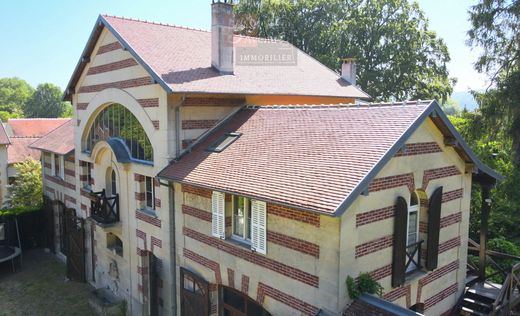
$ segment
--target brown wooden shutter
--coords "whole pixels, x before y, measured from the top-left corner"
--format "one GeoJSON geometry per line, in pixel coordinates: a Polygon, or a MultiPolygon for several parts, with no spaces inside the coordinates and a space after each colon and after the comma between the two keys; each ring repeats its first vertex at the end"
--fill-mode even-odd
{"type": "Polygon", "coordinates": [[[397,287],[403,285],[405,281],[406,249],[406,236],[407,232],[408,210],[408,204],[403,197],[399,196],[397,199],[396,210],[395,208],[394,227],[393,252],[392,275],[392,286],[397,287]]]}
{"type": "Polygon", "coordinates": [[[441,186],[434,191],[431,197],[429,202],[428,217],[428,227],[427,246],[426,269],[431,271],[438,267],[438,255],[439,239],[440,225],[441,213],[442,197],[443,187],[441,186]]]}

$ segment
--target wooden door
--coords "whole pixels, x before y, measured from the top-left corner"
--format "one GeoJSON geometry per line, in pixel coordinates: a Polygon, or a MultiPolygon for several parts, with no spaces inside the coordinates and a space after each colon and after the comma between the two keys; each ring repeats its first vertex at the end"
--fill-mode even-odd
{"type": "Polygon", "coordinates": [[[185,316],[198,315],[202,316],[210,314],[209,303],[209,283],[205,280],[186,269],[180,267],[181,289],[181,316],[185,316]]]}
{"type": "Polygon", "coordinates": [[[51,252],[56,253],[55,244],[55,221],[54,210],[52,205],[52,201],[48,198],[44,196],[44,208],[45,230],[45,247],[49,248],[51,252]]]}
{"type": "Polygon", "coordinates": [[[84,220],[81,218],[77,217],[74,209],[70,208],[65,210],[65,223],[68,247],[67,252],[67,277],[70,279],[81,282],[86,282],[85,271],[85,244],[84,235],[85,237],[84,220]]]}
{"type": "Polygon", "coordinates": [[[158,284],[159,273],[158,268],[158,263],[157,265],[158,258],[153,255],[153,253],[149,252],[148,261],[149,259],[149,283],[150,295],[149,299],[150,309],[150,315],[155,316],[159,315],[158,284]]]}

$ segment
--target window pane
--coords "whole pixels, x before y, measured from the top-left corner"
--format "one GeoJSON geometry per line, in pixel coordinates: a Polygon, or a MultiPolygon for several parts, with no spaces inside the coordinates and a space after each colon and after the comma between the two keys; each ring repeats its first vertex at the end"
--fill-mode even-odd
{"type": "Polygon", "coordinates": [[[235,203],[233,215],[234,227],[234,234],[240,236],[240,237],[244,237],[245,225],[245,209],[246,199],[243,197],[235,197],[234,200],[234,205],[235,203]]]}
{"type": "Polygon", "coordinates": [[[415,243],[417,240],[417,217],[418,213],[416,212],[410,212],[409,214],[408,227],[408,239],[407,244],[409,245],[415,243]]]}

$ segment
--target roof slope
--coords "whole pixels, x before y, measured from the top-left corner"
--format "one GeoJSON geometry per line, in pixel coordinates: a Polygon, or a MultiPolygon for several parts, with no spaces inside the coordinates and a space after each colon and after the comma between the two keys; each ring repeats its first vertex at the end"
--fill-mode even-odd
{"type": "MultiPolygon", "coordinates": [[[[303,52],[297,49],[297,63],[293,66],[254,66],[235,65],[234,75],[222,75],[211,67],[211,32],[205,31],[109,16],[100,16],[82,56],[90,56],[99,35],[101,26],[107,27],[118,39],[123,47],[128,50],[151,75],[159,83],[169,92],[192,93],[256,94],[300,95],[369,98],[369,96],[358,88],[341,79],[339,75],[303,52]]],[[[69,98],[87,62],[80,60],[68,86],[69,91],[65,98],[69,98]]],[[[249,47],[258,45],[261,39],[249,37],[234,36],[235,47],[249,47]]],[[[288,43],[280,41],[270,41],[281,48],[287,47],[288,43]]]]}
{"type": "Polygon", "coordinates": [[[341,203],[398,139],[425,110],[427,105],[408,106],[354,107],[329,107],[316,108],[310,107],[288,108],[247,108],[242,110],[226,124],[178,162],[165,169],[160,175],[178,181],[263,198],[306,209],[327,213],[333,213],[341,203]],[[239,139],[219,154],[204,150],[224,133],[236,131],[242,133],[239,139]]]}
{"type": "Polygon", "coordinates": [[[12,133],[9,135],[12,137],[41,137],[45,135],[59,126],[70,120],[69,118],[22,118],[18,119],[9,119],[7,122],[8,127],[12,133]]]}
{"type": "MultiPolygon", "coordinates": [[[[447,119],[436,102],[421,102],[409,104],[358,106],[276,107],[244,108],[195,146],[192,151],[161,171],[159,176],[171,180],[265,200],[311,211],[337,215],[345,211],[357,196],[368,188],[369,183],[387,162],[404,144],[409,135],[430,115],[435,112],[437,117],[447,119]],[[239,138],[219,154],[205,150],[220,137],[229,132],[243,133],[239,138]]],[[[501,177],[480,162],[466,146],[464,150],[470,162],[474,162],[478,168],[494,177],[501,177]]],[[[456,133],[461,145],[466,145],[456,133]]]]}
{"type": "Polygon", "coordinates": [[[31,148],[55,153],[55,154],[64,155],[74,150],[74,127],[73,122],[70,118],[69,120],[60,126],[41,138],[37,140],[30,145],[31,148]]]}
{"type": "Polygon", "coordinates": [[[36,160],[39,160],[41,156],[41,152],[39,150],[30,148],[30,146],[34,141],[38,139],[37,137],[10,137],[11,145],[7,147],[8,155],[8,164],[12,164],[21,162],[29,156],[36,160]]]}

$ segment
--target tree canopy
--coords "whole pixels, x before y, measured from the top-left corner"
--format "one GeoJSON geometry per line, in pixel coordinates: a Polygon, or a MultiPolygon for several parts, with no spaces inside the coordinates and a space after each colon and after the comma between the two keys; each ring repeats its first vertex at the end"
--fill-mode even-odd
{"type": "Polygon", "coordinates": [[[15,77],[13,78],[0,78],[0,117],[3,121],[10,117],[18,117],[22,115],[22,109],[26,103],[30,98],[34,92],[34,88],[33,88],[25,81],[21,79],[15,77]]]}
{"type": "Polygon", "coordinates": [[[16,164],[14,166],[17,171],[14,183],[8,186],[8,191],[7,198],[4,204],[5,207],[10,209],[23,208],[36,208],[41,207],[43,200],[43,189],[41,164],[37,161],[30,157],[27,157],[24,161],[16,164]]]}
{"type": "Polygon", "coordinates": [[[51,118],[62,117],[65,113],[70,112],[69,109],[71,106],[69,102],[62,101],[62,92],[60,88],[53,84],[49,83],[42,83],[44,84],[39,84],[36,90],[29,100],[24,104],[23,110],[25,117],[33,118],[37,117],[46,118],[51,118]]]}
{"type": "Polygon", "coordinates": [[[236,29],[239,34],[286,40],[333,69],[339,69],[341,59],[347,57],[356,59],[358,72],[357,83],[376,100],[428,99],[433,98],[445,100],[451,93],[455,80],[449,77],[446,64],[450,59],[447,47],[443,40],[438,38],[435,33],[428,28],[428,21],[416,2],[411,3],[407,0],[303,0],[299,1],[281,0],[243,0],[235,7],[236,29]]]}

